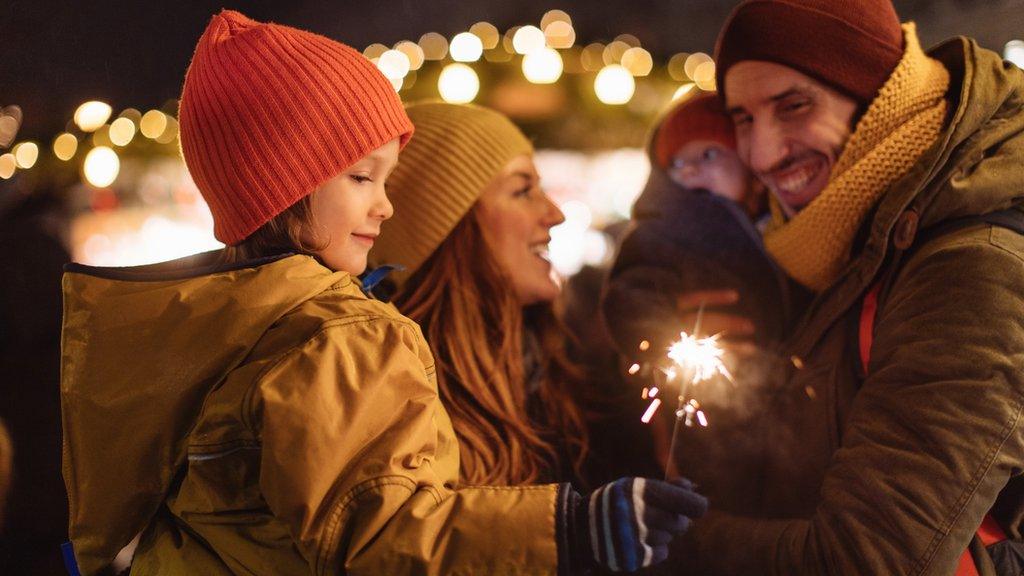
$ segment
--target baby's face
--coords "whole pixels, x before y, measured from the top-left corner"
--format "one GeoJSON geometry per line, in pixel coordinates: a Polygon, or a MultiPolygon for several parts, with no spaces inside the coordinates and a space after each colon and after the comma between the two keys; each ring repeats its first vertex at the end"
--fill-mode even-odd
{"type": "Polygon", "coordinates": [[[695,140],[687,143],[674,153],[668,169],[669,177],[682,187],[690,189],[705,189],[715,194],[743,204],[751,192],[752,181],[748,169],[743,165],[735,151],[717,142],[706,140],[695,140]]]}

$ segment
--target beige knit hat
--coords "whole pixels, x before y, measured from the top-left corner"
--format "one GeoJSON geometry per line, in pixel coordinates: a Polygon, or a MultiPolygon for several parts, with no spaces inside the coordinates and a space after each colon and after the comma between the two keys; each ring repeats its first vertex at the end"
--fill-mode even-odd
{"type": "Polygon", "coordinates": [[[473,105],[460,105],[431,101],[409,104],[405,110],[415,126],[416,136],[402,152],[397,167],[387,181],[388,195],[394,207],[394,216],[386,221],[370,255],[374,264],[400,264],[406,269],[390,276],[400,285],[427,260],[469,211],[484,189],[513,158],[533,152],[532,144],[507,117],[497,111],[473,105]]]}

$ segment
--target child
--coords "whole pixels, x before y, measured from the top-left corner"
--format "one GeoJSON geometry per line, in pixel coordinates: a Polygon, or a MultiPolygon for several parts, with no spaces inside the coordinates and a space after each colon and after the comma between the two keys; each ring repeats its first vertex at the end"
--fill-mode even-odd
{"type": "Polygon", "coordinates": [[[704,328],[715,328],[718,312],[730,312],[748,319],[721,325],[727,336],[753,336],[756,342],[766,347],[779,340],[786,311],[784,277],[766,254],[755,224],[764,211],[764,192],[737,156],[731,120],[725,115],[715,94],[700,94],[675,105],[654,128],[648,145],[652,171],[645,189],[634,205],[632,227],[623,240],[605,290],[603,309],[609,333],[627,358],[642,358],[639,343],[649,341],[648,354],[659,353],[683,331],[692,332],[698,303],[678,302],[686,294],[707,295],[704,328]]]}
{"type": "Polygon", "coordinates": [[[365,297],[357,281],[382,222],[393,214],[383,186],[413,128],[389,82],[355,50],[311,33],[253,21],[234,11],[215,16],[199,42],[185,81],[180,112],[182,149],[187,165],[214,216],[215,233],[229,248],[162,264],[117,270],[71,265],[66,273],[62,378],[65,472],[70,504],[73,557],[86,575],[103,571],[120,549],[141,532],[132,574],[310,574],[571,573],[594,567],[631,570],[665,559],[665,544],[706,508],[706,501],[683,483],[623,479],[584,498],[565,485],[475,488],[458,486],[458,445],[437,393],[433,359],[418,327],[389,306],[365,297]]]}

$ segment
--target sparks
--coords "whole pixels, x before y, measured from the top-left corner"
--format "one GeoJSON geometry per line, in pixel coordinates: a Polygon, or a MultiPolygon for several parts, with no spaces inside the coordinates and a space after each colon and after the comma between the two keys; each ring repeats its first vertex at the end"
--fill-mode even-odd
{"type": "Polygon", "coordinates": [[[661,399],[655,398],[651,403],[641,418],[641,421],[646,424],[650,422],[651,419],[654,415],[658,409],[662,402],[661,399]]]}
{"type": "Polygon", "coordinates": [[[688,369],[692,376],[689,383],[694,384],[708,380],[719,374],[732,382],[732,376],[722,361],[723,351],[717,344],[720,335],[701,338],[681,332],[679,340],[670,346],[667,356],[681,368],[688,369]]]}

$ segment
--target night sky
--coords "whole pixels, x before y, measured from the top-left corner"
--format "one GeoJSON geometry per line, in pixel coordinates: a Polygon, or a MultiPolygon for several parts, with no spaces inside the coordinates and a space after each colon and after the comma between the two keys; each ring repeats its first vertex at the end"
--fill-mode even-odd
{"type": "MultiPolygon", "coordinates": [[[[575,0],[475,1],[443,0],[354,1],[299,0],[287,2],[198,1],[188,2],[57,2],[22,0],[7,0],[0,5],[0,104],[20,104],[26,115],[20,138],[48,139],[61,130],[80,102],[96,98],[110,103],[116,111],[129,106],[145,110],[177,97],[193,47],[211,15],[224,6],[241,10],[251,17],[308,29],[361,48],[377,41],[389,45],[403,39],[417,40],[424,32],[435,31],[450,37],[483,19],[503,30],[517,24],[538,23],[545,11],[557,7],[572,15],[578,42],[609,41],[622,32],[634,34],[660,63],[675,52],[711,51],[717,30],[735,2],[707,0],[575,0]]],[[[895,6],[903,19],[916,19],[926,46],[957,33],[976,37],[984,46],[999,50],[1010,39],[1024,37],[1024,0],[897,0],[895,6]]]]}

